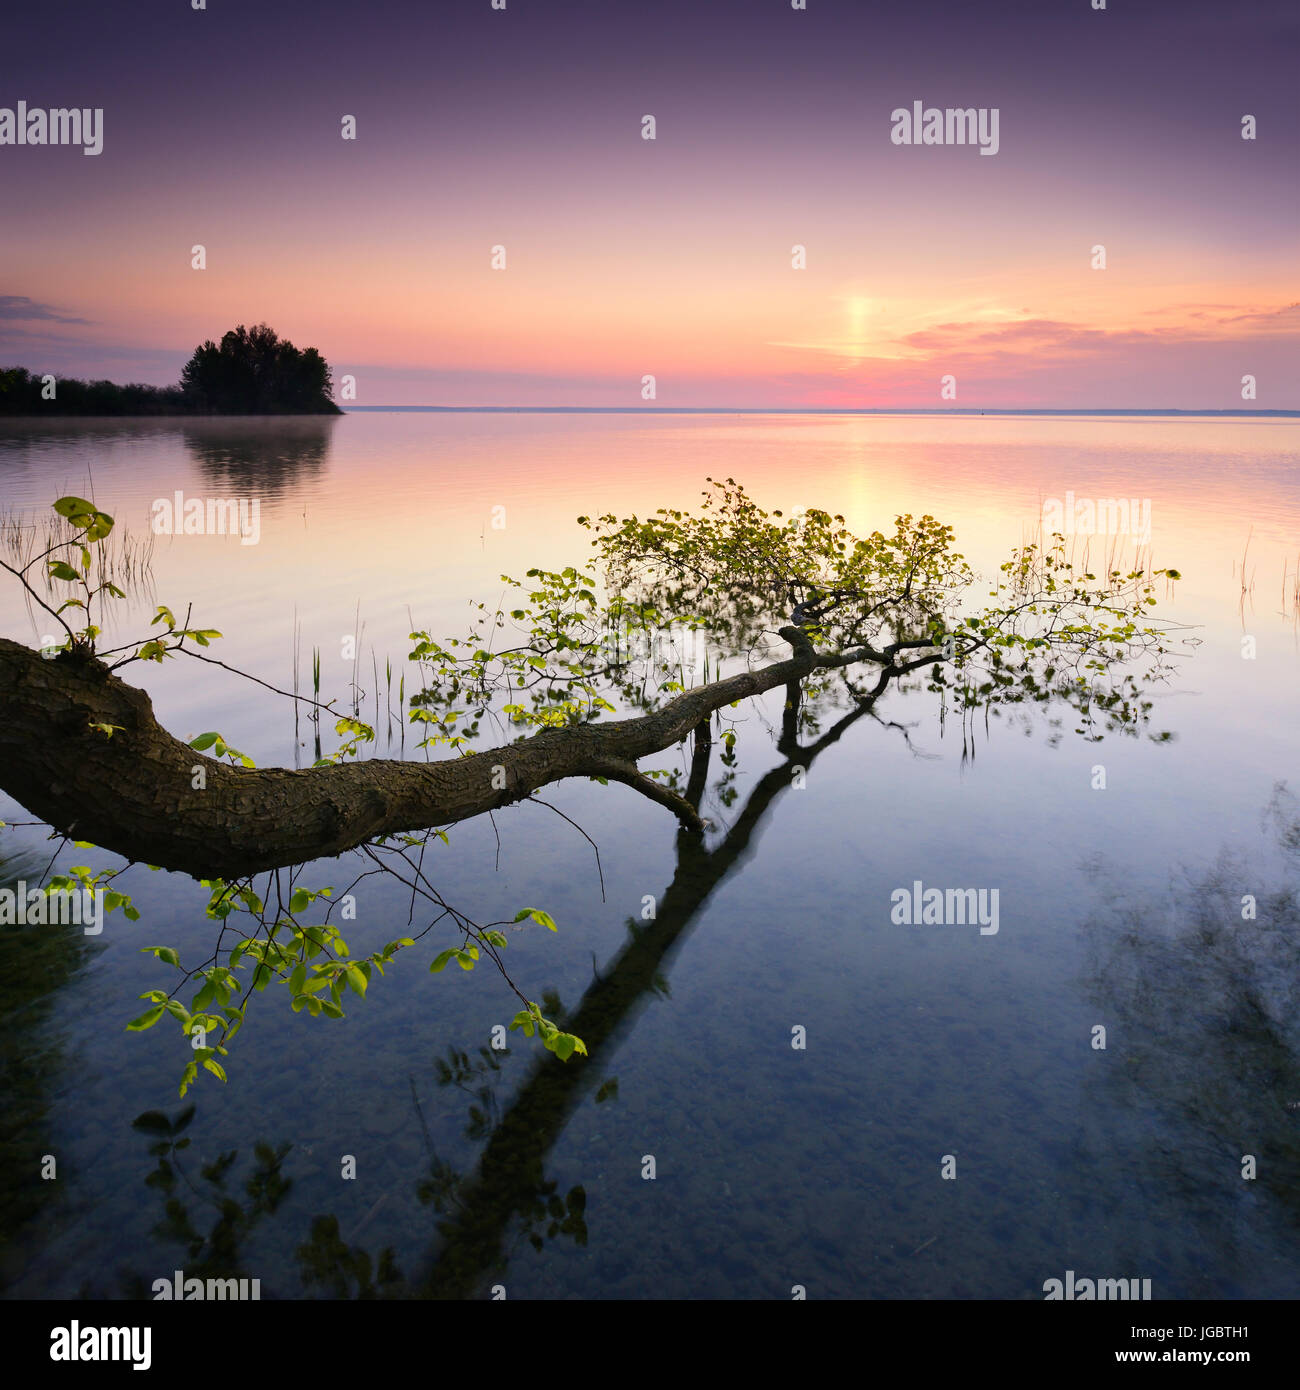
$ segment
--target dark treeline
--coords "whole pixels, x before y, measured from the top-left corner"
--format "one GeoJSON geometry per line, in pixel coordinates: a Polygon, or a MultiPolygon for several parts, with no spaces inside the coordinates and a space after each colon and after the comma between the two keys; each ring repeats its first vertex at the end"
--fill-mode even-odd
{"type": "Polygon", "coordinates": [[[299,349],[263,324],[248,330],[242,325],[224,335],[219,345],[209,339],[197,348],[182,370],[180,384],[168,387],[56,378],[52,394],[43,376],[21,367],[0,370],[0,415],[336,414],[341,413],[332,400],[332,375],[328,364],[316,348],[299,349]]]}
{"type": "Polygon", "coordinates": [[[54,415],[153,415],[189,413],[180,386],[160,387],[135,383],[124,385],[105,380],[97,381],[57,378],[53,398],[42,399],[42,391],[48,392],[42,376],[21,367],[0,370],[0,414],[21,416],[54,415]]]}

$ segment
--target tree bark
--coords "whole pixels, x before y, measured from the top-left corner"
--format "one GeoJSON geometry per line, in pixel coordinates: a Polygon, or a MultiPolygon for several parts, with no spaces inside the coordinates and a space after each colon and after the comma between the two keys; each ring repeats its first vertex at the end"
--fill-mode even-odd
{"type": "MultiPolygon", "coordinates": [[[[302,770],[237,768],[197,752],[161,728],[146,693],[124,682],[93,658],[79,660],[68,652],[49,660],[13,641],[0,638],[0,788],[56,830],[134,860],[204,878],[235,878],[340,854],[376,837],[455,823],[525,798],[541,787],[568,777],[612,776],[648,794],[636,760],[678,744],[719,707],[804,678],[822,661],[804,631],[793,626],[780,629],[794,653],[789,659],[692,689],[650,715],[565,729],[545,729],[519,742],[447,761],[420,763],[376,759],[302,770]],[[116,726],[111,737],[93,724],[116,726]],[[193,786],[201,767],[205,786],[193,786]]],[[[693,808],[655,786],[656,799],[671,806],[688,826],[693,808]]]]}

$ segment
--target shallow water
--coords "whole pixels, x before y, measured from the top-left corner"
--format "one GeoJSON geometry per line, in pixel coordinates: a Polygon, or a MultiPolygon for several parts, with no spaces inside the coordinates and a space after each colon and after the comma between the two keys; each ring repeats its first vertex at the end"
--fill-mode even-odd
{"type": "MultiPolygon", "coordinates": [[[[517,1005],[488,972],[428,974],[429,943],[404,954],[341,1024],[294,1014],[268,991],[233,1046],[227,1087],[206,1076],[182,1103],[175,1092],[183,1055],[174,1030],[122,1031],[163,972],[139,946],[206,941],[203,890],[177,876],[130,871],[140,922],[113,917],[98,938],[65,929],[2,928],[3,1278],[9,1296],[137,1296],[171,1273],[259,1277],[263,1296],[484,1294],[498,1283],[513,1297],[790,1297],[1038,1298],[1051,1277],[1151,1278],[1155,1298],[1296,1297],[1300,1194],[1300,948],[1297,716],[1300,482],[1294,422],[1179,418],[702,417],[356,414],[332,421],[0,422],[2,504],[31,517],[64,491],[88,492],[132,535],[147,536],[152,501],[174,495],[258,498],[260,537],[158,536],[148,593],[133,593],[109,635],[133,636],[161,602],[223,632],[222,660],[289,687],[297,620],[305,685],[318,646],[325,693],[343,696],[354,671],[341,643],[363,621],[360,683],[371,703],[387,657],[403,672],[411,626],[456,635],[475,599],[497,602],[502,574],[586,559],[576,514],[693,505],[707,475],[738,477],[763,506],[840,510],[860,534],[927,510],[956,527],[961,550],[986,573],[1035,530],[1045,497],[1150,498],[1152,555],[1184,574],[1160,610],[1189,626],[1173,678],[1154,694],[1153,727],[1174,737],[1086,741],[1040,717],[943,724],[930,694],[893,691],[874,718],[852,720],[812,756],[800,789],[774,747],[779,702],[744,708],[733,802],[714,801],[704,850],[680,847],[669,815],[622,787],[568,781],[545,795],[598,841],[605,896],[590,843],[555,812],[529,804],[457,829],[425,861],[443,895],[482,922],[544,906],[562,929],[515,932],[508,956],[534,999],[551,993],[592,1048],[589,1063],[563,1066],[515,1033],[505,1054],[488,1043],[517,1005]],[[999,888],[1000,930],[893,926],[889,895],[914,882],[999,888]],[[185,1150],[160,1156],[134,1117],[194,1103],[185,1150]],[[40,1180],[43,1154],[57,1156],[57,1181],[40,1180]],[[1258,899],[1258,920],[1241,920],[1243,894],[1258,899]]],[[[135,674],[177,736],[216,729],[263,766],[311,762],[310,733],[286,701],[219,669],[176,661],[135,674]]],[[[409,895],[368,879],[349,938],[356,955],[405,931],[409,895]]],[[[36,878],[51,852],[36,829],[4,830],[4,876],[36,878]]],[[[35,643],[41,629],[8,586],[0,599],[0,634],[35,643]]],[[[359,871],[352,862],[310,866],[303,882],[343,886],[359,871]]],[[[112,862],[83,849],[61,863],[112,862]]],[[[0,797],[0,820],[29,819],[0,797]]]]}

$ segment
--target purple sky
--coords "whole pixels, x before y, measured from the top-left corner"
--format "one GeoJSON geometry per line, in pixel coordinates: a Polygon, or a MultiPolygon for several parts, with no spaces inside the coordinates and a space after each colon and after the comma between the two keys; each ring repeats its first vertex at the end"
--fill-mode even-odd
{"type": "Polygon", "coordinates": [[[131,4],[47,3],[9,15],[0,67],[0,107],[103,107],[104,151],[0,145],[0,362],[75,375],[172,382],[195,343],[262,319],[357,379],[357,403],[640,405],[650,375],[657,405],[942,405],[940,379],[955,377],[957,406],[1300,408],[1300,259],[1297,255],[1300,5],[1119,0],[1096,12],[1087,0],[887,5],[833,0],[631,4],[615,0],[433,4],[260,4],[218,0],[200,13],[175,0],[131,4]],[[999,152],[891,144],[891,112],[913,103],[999,110],[999,152]],[[1241,139],[1242,115],[1257,118],[1258,139],[1241,139]],[[642,115],[656,116],[656,140],[641,139],[642,115]],[[340,138],[345,114],[357,117],[357,140],[340,138]],[[1245,374],[1258,379],[1257,400],[1240,397],[1245,374]],[[191,246],[205,246],[206,268],[191,268],[191,246]]]}

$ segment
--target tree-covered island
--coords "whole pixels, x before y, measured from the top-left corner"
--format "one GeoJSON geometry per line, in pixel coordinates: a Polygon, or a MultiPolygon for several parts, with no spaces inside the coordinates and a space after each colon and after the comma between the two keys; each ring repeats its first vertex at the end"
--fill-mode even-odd
{"type": "Polygon", "coordinates": [[[0,369],[0,416],[58,416],[342,414],[332,399],[333,382],[330,366],[315,347],[300,349],[263,323],[248,329],[242,324],[224,335],[219,344],[209,339],[196,348],[182,370],[179,385],[164,387],[62,378],[17,367],[0,369]]]}

